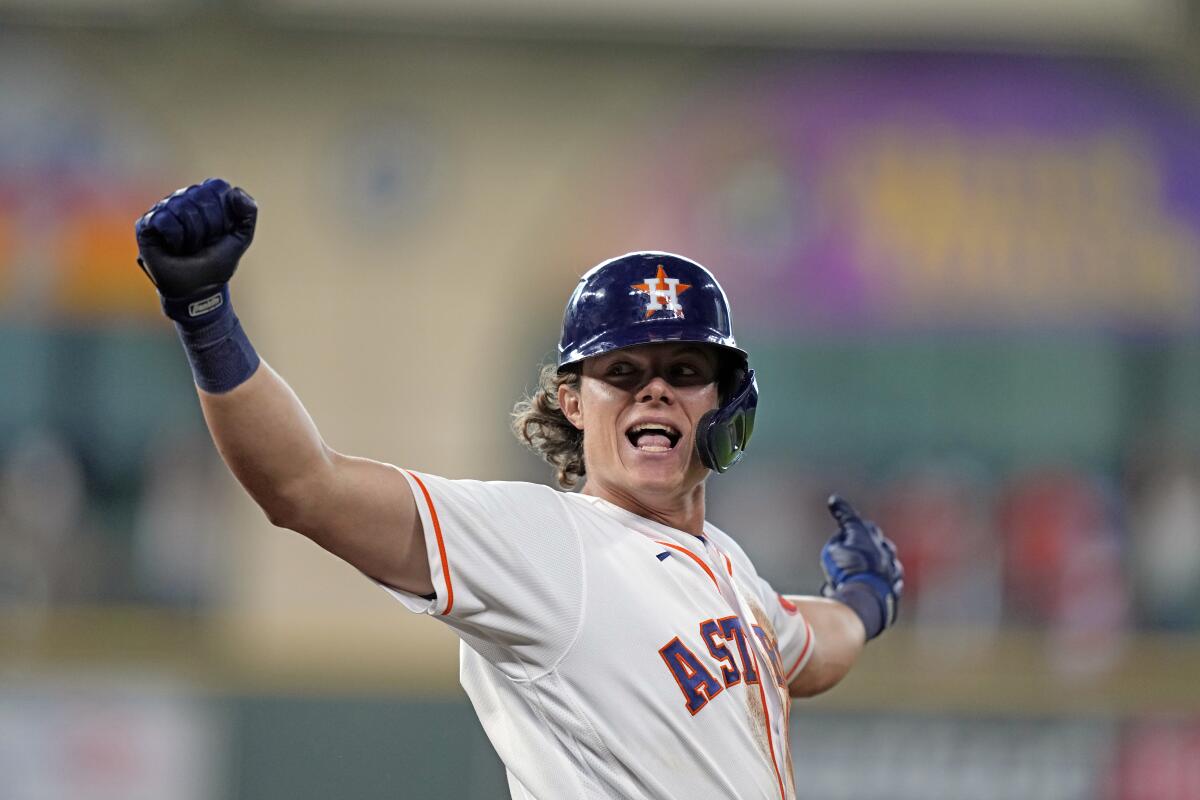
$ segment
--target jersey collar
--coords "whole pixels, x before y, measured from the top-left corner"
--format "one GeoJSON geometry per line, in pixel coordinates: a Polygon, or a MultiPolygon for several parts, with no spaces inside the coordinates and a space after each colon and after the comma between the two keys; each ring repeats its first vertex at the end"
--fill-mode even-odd
{"type": "Polygon", "coordinates": [[[626,526],[652,538],[667,538],[674,543],[684,546],[696,553],[703,553],[705,549],[705,539],[711,536],[712,526],[706,520],[704,524],[704,535],[698,536],[645,517],[623,508],[607,500],[591,495],[586,495],[576,492],[569,495],[587,503],[599,511],[619,521],[626,526]]]}

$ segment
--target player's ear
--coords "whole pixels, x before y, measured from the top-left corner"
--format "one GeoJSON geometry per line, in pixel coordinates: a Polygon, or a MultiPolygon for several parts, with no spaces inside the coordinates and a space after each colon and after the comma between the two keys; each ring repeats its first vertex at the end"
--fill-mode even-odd
{"type": "Polygon", "coordinates": [[[583,430],[583,418],[580,394],[576,388],[564,383],[558,386],[558,404],[564,415],[571,424],[578,429],[583,430]]]}

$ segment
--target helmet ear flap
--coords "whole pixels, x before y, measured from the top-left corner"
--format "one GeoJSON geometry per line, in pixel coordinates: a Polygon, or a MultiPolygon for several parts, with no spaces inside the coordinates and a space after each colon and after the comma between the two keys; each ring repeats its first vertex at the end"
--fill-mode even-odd
{"type": "Polygon", "coordinates": [[[704,466],[718,472],[724,471],[717,468],[712,448],[712,430],[715,419],[720,409],[713,409],[702,415],[697,426],[696,443],[697,452],[704,466]]]}
{"type": "Polygon", "coordinates": [[[705,466],[719,473],[725,473],[742,458],[752,433],[758,398],[757,386],[753,370],[747,370],[741,375],[739,383],[719,408],[705,413],[701,418],[697,427],[696,442],[697,453],[705,466]]]}

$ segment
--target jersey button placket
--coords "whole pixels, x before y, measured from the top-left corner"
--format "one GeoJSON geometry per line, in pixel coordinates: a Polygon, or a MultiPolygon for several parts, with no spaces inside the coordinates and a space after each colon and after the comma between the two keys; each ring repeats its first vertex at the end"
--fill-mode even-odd
{"type": "Polygon", "coordinates": [[[793,780],[791,775],[790,750],[787,741],[790,697],[782,695],[774,678],[774,671],[770,654],[765,652],[765,644],[754,631],[753,618],[749,613],[749,607],[738,591],[732,573],[732,563],[724,553],[706,537],[699,537],[705,546],[706,560],[712,570],[714,560],[720,564],[714,573],[720,577],[714,579],[719,592],[742,622],[749,648],[753,654],[755,671],[758,675],[758,685],[769,737],[768,747],[771,751],[772,766],[779,786],[781,800],[794,796],[793,780]],[[772,712],[767,694],[768,690],[778,701],[778,707],[772,712]],[[781,744],[777,751],[774,740],[779,740],[781,744]],[[782,724],[776,728],[776,721],[782,724]]]}

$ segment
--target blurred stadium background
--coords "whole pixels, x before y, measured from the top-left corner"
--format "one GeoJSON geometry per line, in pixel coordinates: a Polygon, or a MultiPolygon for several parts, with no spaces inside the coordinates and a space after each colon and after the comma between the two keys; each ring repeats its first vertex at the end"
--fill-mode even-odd
{"type": "Polygon", "coordinates": [[[795,768],[806,798],[1200,799],[1200,7],[1166,0],[945,0],[581,2],[577,0],[0,0],[0,800],[259,800],[321,798],[506,798],[502,769],[457,685],[455,640],[433,620],[415,619],[348,567],[267,522],[240,492],[208,444],[180,347],[134,262],[132,219],[167,190],[215,174],[246,186],[262,206],[257,240],[235,282],[235,302],[258,349],[294,385],[334,448],[455,477],[549,480],[548,472],[507,434],[507,412],[554,347],[562,304],[581,271],[604,258],[642,247],[681,251],[713,267],[731,294],[738,333],[758,366],[765,398],[751,458],[711,484],[711,518],[739,538],[777,588],[811,592],[820,582],[815,556],[828,531],[821,498],[838,489],[881,521],[901,546],[910,579],[900,627],[874,645],[843,687],[795,709],[795,768]]]}

